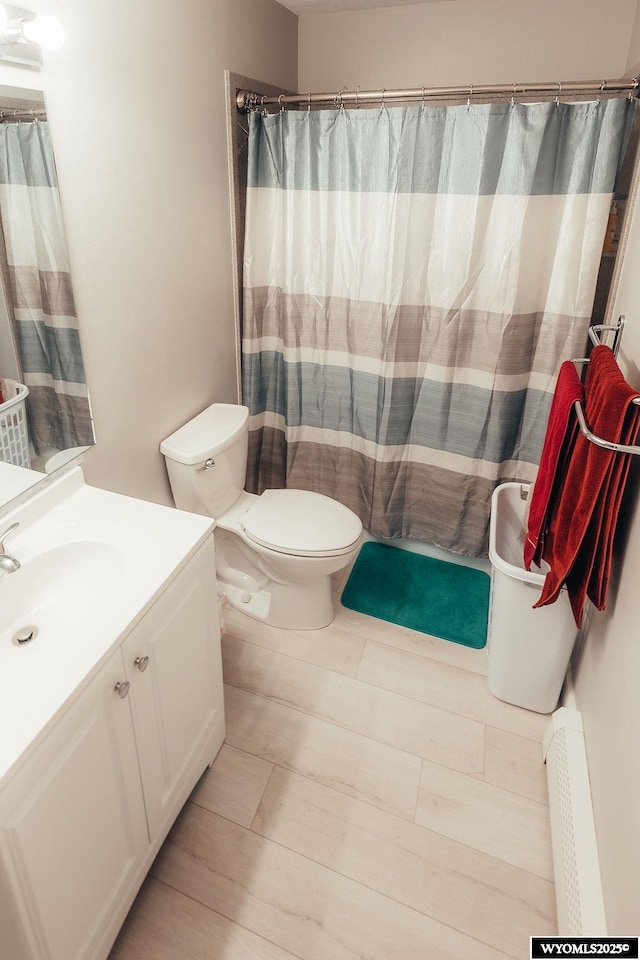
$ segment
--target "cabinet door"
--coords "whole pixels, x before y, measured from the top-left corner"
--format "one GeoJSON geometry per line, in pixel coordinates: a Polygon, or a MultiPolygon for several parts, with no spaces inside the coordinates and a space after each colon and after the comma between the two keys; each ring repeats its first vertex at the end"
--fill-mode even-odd
{"type": "Polygon", "coordinates": [[[26,957],[50,960],[80,960],[95,955],[95,949],[110,928],[114,935],[121,923],[123,888],[132,883],[149,846],[129,702],[114,690],[116,683],[124,680],[124,663],[118,650],[0,794],[0,854],[3,879],[20,918],[28,945],[26,957]]]}
{"type": "Polygon", "coordinates": [[[155,603],[123,645],[127,675],[131,682],[131,703],[150,835],[152,841],[167,830],[204,769],[212,762],[224,736],[222,677],[213,538],[212,536],[155,603]]]}

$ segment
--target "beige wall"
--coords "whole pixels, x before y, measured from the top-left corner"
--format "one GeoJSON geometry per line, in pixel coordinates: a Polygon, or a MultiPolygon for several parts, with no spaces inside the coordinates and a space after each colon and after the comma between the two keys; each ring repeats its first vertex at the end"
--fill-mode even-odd
{"type": "MultiPolygon", "coordinates": [[[[640,462],[635,462],[619,528],[613,575],[606,613],[592,612],[587,637],[574,656],[574,680],[577,707],[583,712],[601,865],[610,933],[617,934],[638,929],[640,916],[640,689],[640,462]]],[[[626,324],[619,361],[630,383],[640,390],[640,211],[636,205],[619,288],[612,309],[612,318],[626,314],[626,324]]]]}
{"type": "MultiPolygon", "coordinates": [[[[588,632],[574,655],[573,666],[576,705],[583,713],[602,876],[609,929],[612,934],[637,929],[640,912],[638,893],[640,889],[640,751],[638,747],[640,728],[640,698],[638,694],[640,679],[640,601],[638,597],[640,578],[640,462],[635,462],[617,538],[614,568],[607,609],[603,614],[592,611],[588,632]]],[[[610,310],[611,319],[626,315],[626,327],[619,359],[622,368],[630,383],[640,390],[640,210],[636,201],[618,289],[610,310]]],[[[640,65],[640,7],[639,3],[630,40],[626,68],[630,72],[640,65]]]]}
{"type": "MultiPolygon", "coordinates": [[[[640,699],[637,692],[640,679],[640,602],[638,598],[638,584],[640,576],[640,462],[634,464],[618,536],[613,579],[607,611],[600,614],[593,612],[589,632],[575,653],[573,665],[576,704],[584,716],[601,866],[609,927],[611,932],[638,927],[640,878],[640,815],[637,799],[640,795],[640,753],[638,749],[638,733],[640,729],[640,699]]],[[[610,310],[612,321],[624,314],[626,318],[625,332],[619,358],[621,367],[630,383],[640,390],[640,210],[636,201],[619,285],[610,310]]],[[[629,49],[627,71],[640,66],[640,7],[639,3],[629,49]]]]}
{"type": "Polygon", "coordinates": [[[627,65],[627,71],[631,71],[636,67],[640,68],[640,3],[638,6],[632,30],[628,54],[627,65]]]}
{"type": "MultiPolygon", "coordinates": [[[[44,82],[59,175],[83,345],[98,442],[85,459],[85,474],[89,483],[147,499],[170,502],[164,463],[158,449],[161,440],[210,402],[236,400],[230,230],[223,73],[225,68],[286,87],[295,87],[297,74],[297,17],[272,0],[134,0],[36,0],[30,7],[58,14],[68,34],[62,51],[47,56],[44,82]]],[[[35,74],[15,70],[0,77],[0,83],[33,83],[35,74]]]]}
{"type": "Polygon", "coordinates": [[[477,83],[617,77],[623,74],[627,63],[628,41],[636,8],[636,0],[538,0],[534,4],[519,0],[453,0],[449,2],[329,14],[311,14],[300,17],[299,84],[300,91],[340,90],[342,86],[370,88],[477,83]]]}
{"type": "MultiPolygon", "coordinates": [[[[223,88],[224,67],[288,88],[296,88],[296,18],[271,0],[189,0],[179,7],[165,0],[32,0],[31,7],[57,13],[67,26],[67,43],[61,53],[49,55],[44,76],[55,145],[87,367],[99,441],[84,463],[88,482],[145,498],[170,502],[159,445],[161,439],[212,400],[235,400],[229,218],[223,88]]],[[[640,20],[634,21],[637,0],[515,2],[511,0],[456,0],[423,6],[304,17],[300,20],[300,90],[477,82],[617,76],[640,60],[640,20]]],[[[577,706],[584,712],[610,930],[621,934],[637,930],[640,851],[640,752],[637,745],[640,726],[640,601],[640,511],[636,504],[628,509],[626,542],[619,543],[612,595],[607,614],[596,614],[575,666],[577,706]]],[[[621,361],[631,381],[640,386],[640,218],[637,214],[616,307],[629,320],[621,361]]],[[[0,68],[0,83],[38,87],[37,75],[0,68]]]]}
{"type": "MultiPolygon", "coordinates": [[[[341,86],[371,88],[510,81],[514,79],[575,79],[617,77],[640,61],[640,14],[636,0],[615,0],[609,3],[547,0],[534,4],[516,3],[511,0],[455,0],[447,3],[326,15],[316,14],[300,18],[300,90],[339,90],[341,86]]],[[[640,877],[640,749],[640,599],[640,509],[638,493],[632,489],[622,523],[608,612],[592,616],[589,632],[575,659],[577,708],[583,710],[609,927],[615,935],[638,928],[640,877]]],[[[620,360],[631,382],[640,388],[640,218],[637,212],[613,316],[625,312],[629,323],[620,360]]]]}

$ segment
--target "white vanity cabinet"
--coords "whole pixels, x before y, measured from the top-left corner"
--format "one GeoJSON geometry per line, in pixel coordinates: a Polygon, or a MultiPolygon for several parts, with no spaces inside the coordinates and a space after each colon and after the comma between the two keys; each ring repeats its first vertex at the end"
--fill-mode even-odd
{"type": "Polygon", "coordinates": [[[215,757],[225,735],[213,540],[210,535],[85,687],[76,696],[0,791],[0,957],[4,960],[104,960],[160,844],[200,775],[215,757]]]}
{"type": "Polygon", "coordinates": [[[150,838],[168,829],[195,784],[191,771],[198,777],[213,759],[224,737],[222,674],[217,605],[215,559],[212,537],[208,548],[174,581],[122,645],[126,679],[130,684],[129,697],[135,733],[150,838]],[[212,754],[211,743],[217,744],[212,754]]]}
{"type": "Polygon", "coordinates": [[[74,960],[94,956],[91,952],[119,907],[123,889],[132,889],[149,842],[131,716],[127,701],[120,699],[114,689],[123,676],[122,654],[118,650],[38,747],[0,796],[2,875],[0,881],[0,955],[3,959],[74,960]]]}

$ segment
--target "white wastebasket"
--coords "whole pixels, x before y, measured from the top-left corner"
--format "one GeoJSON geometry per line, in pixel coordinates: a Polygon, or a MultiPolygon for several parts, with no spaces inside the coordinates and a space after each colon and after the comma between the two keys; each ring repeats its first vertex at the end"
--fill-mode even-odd
{"type": "Polygon", "coordinates": [[[577,633],[577,629],[565,589],[554,604],[537,609],[532,608],[541,592],[545,577],[543,572],[525,571],[523,560],[523,518],[528,485],[512,482],[498,486],[492,496],[489,555],[492,567],[488,641],[488,688],[498,699],[541,713],[549,713],[556,708],[577,633]]]}

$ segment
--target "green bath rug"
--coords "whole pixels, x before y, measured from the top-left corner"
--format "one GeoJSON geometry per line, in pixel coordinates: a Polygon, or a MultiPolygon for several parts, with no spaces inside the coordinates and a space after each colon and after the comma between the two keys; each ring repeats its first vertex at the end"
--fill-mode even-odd
{"type": "Polygon", "coordinates": [[[488,573],[459,564],[443,561],[375,542],[366,542],[361,548],[342,595],[342,604],[347,608],[433,636],[478,649],[486,645],[490,580],[488,573]]]}

